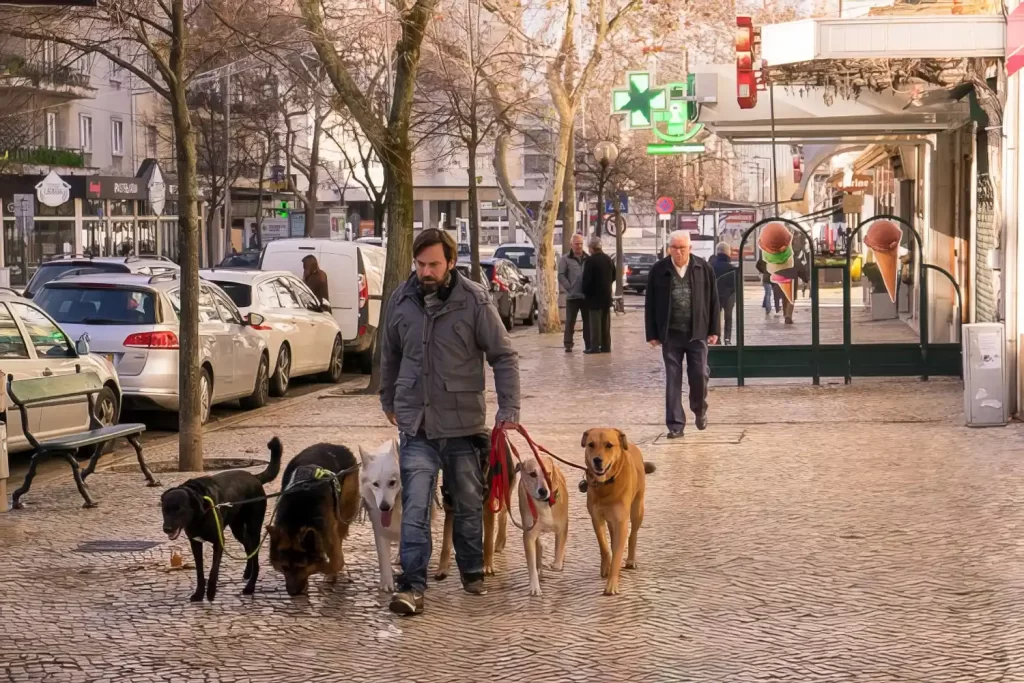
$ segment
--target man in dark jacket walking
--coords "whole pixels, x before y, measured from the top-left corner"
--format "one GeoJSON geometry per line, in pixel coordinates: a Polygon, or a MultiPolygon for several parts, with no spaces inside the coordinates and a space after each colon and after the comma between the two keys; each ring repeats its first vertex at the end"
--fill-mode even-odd
{"type": "Polygon", "coordinates": [[[616,272],[615,265],[603,250],[601,238],[595,235],[589,239],[590,255],[584,262],[582,277],[582,289],[586,305],[589,310],[590,338],[590,348],[585,350],[585,354],[611,353],[610,326],[610,310],[612,306],[612,289],[615,282],[616,272]]]}
{"type": "Polygon", "coordinates": [[[701,431],[707,427],[707,392],[709,373],[707,362],[708,345],[717,343],[720,326],[720,304],[714,271],[706,261],[691,254],[691,238],[687,231],[675,231],[669,237],[669,256],[655,264],[650,271],[645,302],[646,338],[652,348],[661,347],[666,368],[666,423],[669,438],[682,438],[687,420],[682,405],[682,371],[685,358],[690,407],[694,414],[696,427],[701,431]]]}
{"type": "Polygon", "coordinates": [[[399,459],[403,509],[400,554],[403,573],[389,608],[402,616],[421,613],[431,551],[431,512],[439,470],[443,470],[445,489],[454,501],[453,545],[464,588],[470,594],[484,594],[483,520],[484,463],[489,451],[484,361],[492,367],[498,406],[495,423],[514,428],[519,419],[520,389],[517,353],[487,290],[456,271],[457,246],[446,230],[425,229],[413,240],[414,274],[393,293],[387,309],[386,326],[382,331],[380,401],[387,420],[401,431],[399,459]]]}
{"type": "Polygon", "coordinates": [[[736,301],[736,269],[731,260],[731,247],[727,242],[722,242],[717,245],[716,254],[709,261],[715,275],[718,291],[718,297],[720,305],[724,313],[724,344],[728,346],[731,342],[733,324],[732,319],[736,301]]]}

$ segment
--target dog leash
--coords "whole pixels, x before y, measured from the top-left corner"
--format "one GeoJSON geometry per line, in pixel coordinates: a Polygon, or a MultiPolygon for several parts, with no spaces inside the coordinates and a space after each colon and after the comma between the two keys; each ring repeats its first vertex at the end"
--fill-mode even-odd
{"type": "MultiPolygon", "coordinates": [[[[507,466],[510,454],[522,465],[522,459],[516,447],[509,438],[509,431],[520,433],[532,451],[550,492],[549,505],[554,505],[556,493],[553,486],[550,474],[545,467],[540,455],[543,453],[554,457],[547,449],[537,444],[530,436],[525,427],[518,425],[514,428],[496,425],[491,434],[491,447],[489,463],[491,483],[488,504],[489,510],[494,514],[499,513],[503,507],[507,510],[514,525],[521,530],[526,531],[525,522],[517,523],[511,512],[511,475],[507,466]]],[[[530,529],[537,522],[538,514],[533,497],[528,495],[528,504],[533,520],[530,529]]]]}

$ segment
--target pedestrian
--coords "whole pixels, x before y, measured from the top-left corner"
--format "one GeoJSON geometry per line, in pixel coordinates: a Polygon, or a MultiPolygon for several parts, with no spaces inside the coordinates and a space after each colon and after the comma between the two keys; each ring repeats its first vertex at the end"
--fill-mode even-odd
{"type": "Polygon", "coordinates": [[[303,272],[303,281],[316,297],[321,304],[325,301],[329,301],[329,296],[328,281],[326,273],[321,269],[315,256],[310,254],[302,258],[303,272]]]}
{"type": "Polygon", "coordinates": [[[414,272],[395,292],[388,303],[381,355],[381,406],[389,422],[400,430],[399,460],[403,511],[400,550],[401,573],[389,608],[400,616],[421,613],[432,547],[431,512],[439,469],[443,471],[446,490],[454,502],[453,544],[464,590],[471,594],[485,594],[482,525],[485,459],[490,455],[486,411],[484,358],[492,366],[498,405],[496,424],[514,429],[519,419],[520,393],[518,355],[485,286],[463,277],[456,271],[457,246],[446,230],[425,229],[413,240],[414,272]]]}
{"type": "Polygon", "coordinates": [[[731,262],[731,246],[725,242],[717,244],[716,253],[709,262],[714,271],[717,283],[719,302],[724,314],[724,344],[728,346],[731,342],[731,336],[733,325],[732,319],[736,301],[736,269],[731,262]]]}
{"type": "Polygon", "coordinates": [[[611,349],[610,326],[610,310],[612,306],[612,289],[615,283],[616,273],[615,265],[608,255],[604,253],[601,238],[595,235],[589,241],[590,255],[584,262],[582,273],[582,290],[589,313],[590,337],[590,348],[585,350],[585,354],[610,353],[611,349]]]}
{"type": "Polygon", "coordinates": [[[689,232],[680,230],[669,234],[669,256],[653,266],[649,274],[645,303],[646,338],[652,348],[661,347],[666,370],[666,423],[669,439],[681,438],[684,434],[686,418],[682,405],[682,372],[685,359],[690,406],[697,429],[702,430],[707,426],[707,397],[709,370],[707,362],[708,346],[717,343],[720,326],[720,306],[714,270],[705,260],[691,253],[691,238],[689,232]]]}
{"type": "Polygon", "coordinates": [[[572,352],[574,345],[574,338],[577,315],[582,315],[582,328],[585,351],[590,349],[589,310],[586,306],[582,288],[582,276],[584,263],[588,256],[583,247],[583,235],[575,234],[571,241],[571,250],[560,259],[558,269],[559,292],[565,296],[566,304],[566,317],[563,341],[566,353],[572,352]]]}
{"type": "Polygon", "coordinates": [[[764,289],[764,294],[762,305],[765,311],[765,317],[767,318],[771,315],[773,300],[776,316],[780,313],[782,306],[782,300],[784,296],[781,289],[777,284],[772,282],[770,274],[767,270],[767,265],[763,258],[759,258],[755,265],[756,270],[761,274],[761,282],[764,289]]]}

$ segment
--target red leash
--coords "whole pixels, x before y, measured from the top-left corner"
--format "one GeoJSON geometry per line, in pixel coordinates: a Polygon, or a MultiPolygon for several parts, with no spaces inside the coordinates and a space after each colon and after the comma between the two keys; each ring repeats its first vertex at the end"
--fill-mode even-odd
{"type": "MultiPolygon", "coordinates": [[[[511,513],[511,483],[513,478],[508,466],[511,454],[517,462],[522,463],[522,458],[517,449],[509,438],[509,431],[518,432],[527,442],[543,474],[550,493],[549,504],[555,504],[555,493],[550,476],[543,463],[541,453],[554,456],[543,447],[536,444],[522,425],[512,428],[496,425],[491,434],[490,467],[490,493],[488,503],[490,511],[495,514],[499,513],[503,507],[511,513]]],[[[528,497],[528,503],[534,522],[539,517],[532,497],[528,497]]]]}

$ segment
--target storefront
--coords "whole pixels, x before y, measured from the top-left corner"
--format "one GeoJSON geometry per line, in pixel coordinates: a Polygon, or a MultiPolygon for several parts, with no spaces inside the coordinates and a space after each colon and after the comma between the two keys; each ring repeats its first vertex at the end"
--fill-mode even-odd
{"type": "Polygon", "coordinates": [[[161,255],[178,261],[178,203],[176,182],[165,178],[157,161],[146,159],[134,177],[57,175],[54,171],[45,176],[31,175],[0,175],[0,220],[4,226],[0,261],[10,269],[11,286],[25,286],[41,262],[66,254],[97,256],[161,255]]]}

